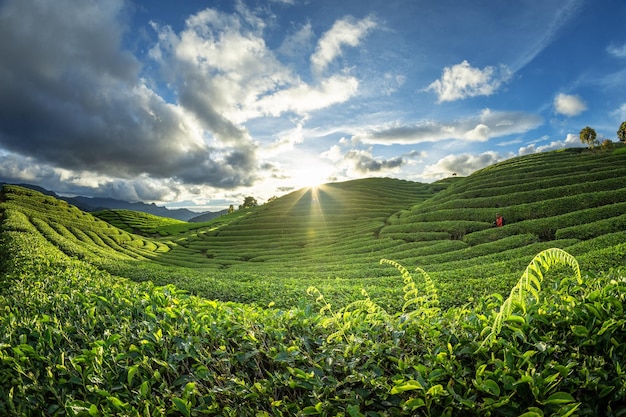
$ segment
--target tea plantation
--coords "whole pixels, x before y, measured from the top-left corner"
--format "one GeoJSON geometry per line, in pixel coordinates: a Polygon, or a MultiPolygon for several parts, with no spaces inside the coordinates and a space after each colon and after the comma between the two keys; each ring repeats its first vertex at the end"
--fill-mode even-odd
{"type": "Polygon", "coordinates": [[[513,158],[462,178],[453,177],[429,185],[380,177],[299,190],[258,207],[237,211],[205,223],[188,223],[122,210],[87,214],[66,203],[25,188],[5,185],[0,196],[0,415],[141,416],[290,416],[294,415],[347,416],[453,415],[566,416],[626,415],[626,317],[623,312],[626,295],[626,148],[608,151],[566,150],[513,158]],[[495,213],[504,215],[505,226],[494,227],[495,213]]]}

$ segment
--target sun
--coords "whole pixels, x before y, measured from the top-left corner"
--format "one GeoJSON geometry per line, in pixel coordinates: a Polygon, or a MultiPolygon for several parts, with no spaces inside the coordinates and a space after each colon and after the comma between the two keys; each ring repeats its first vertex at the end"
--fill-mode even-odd
{"type": "Polygon", "coordinates": [[[329,182],[334,168],[332,165],[323,162],[308,160],[303,162],[302,165],[296,168],[293,174],[293,178],[295,185],[299,188],[316,188],[325,183],[329,182]]]}

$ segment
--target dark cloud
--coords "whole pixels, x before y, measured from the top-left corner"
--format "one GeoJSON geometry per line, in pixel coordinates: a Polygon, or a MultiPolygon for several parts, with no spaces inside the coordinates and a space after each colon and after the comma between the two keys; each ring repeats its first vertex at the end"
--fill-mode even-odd
{"type": "Polygon", "coordinates": [[[0,5],[0,54],[2,61],[0,68],[0,146],[14,154],[30,157],[32,162],[77,171],[86,170],[115,178],[130,179],[143,175],[153,178],[169,178],[186,183],[209,184],[218,187],[231,187],[250,184],[254,178],[256,150],[243,130],[216,115],[210,122],[215,132],[238,139],[224,148],[217,144],[212,148],[206,145],[204,127],[181,107],[166,102],[147,86],[141,75],[142,67],[136,58],[122,47],[125,27],[123,23],[124,3],[120,0],[97,2],[9,0],[0,5]]]}
{"type": "Polygon", "coordinates": [[[385,145],[400,144],[414,144],[426,142],[433,142],[448,139],[453,139],[471,142],[485,142],[492,138],[524,133],[541,125],[542,119],[538,116],[530,113],[509,111],[492,111],[486,108],[478,115],[446,122],[428,120],[413,124],[381,126],[371,130],[354,135],[351,140],[368,144],[381,144],[385,145]]]}
{"type": "Polygon", "coordinates": [[[87,195],[95,197],[106,197],[132,201],[166,201],[179,196],[181,192],[178,182],[172,180],[154,180],[144,175],[128,180],[99,178],[90,173],[61,171],[48,165],[34,162],[33,158],[12,154],[1,154],[0,159],[0,182],[34,184],[63,195],[87,195]]]}
{"type": "Polygon", "coordinates": [[[388,170],[399,168],[403,165],[404,161],[402,157],[398,157],[390,159],[377,159],[372,156],[371,151],[351,150],[344,155],[344,160],[352,170],[362,174],[375,173],[379,173],[388,170]]]}
{"type": "Polygon", "coordinates": [[[243,129],[237,126],[218,112],[214,106],[215,101],[211,95],[204,93],[213,89],[207,84],[209,77],[201,77],[197,74],[189,72],[185,72],[182,77],[185,81],[181,85],[179,89],[179,103],[188,110],[192,112],[201,123],[204,128],[209,130],[218,138],[223,142],[236,144],[247,142],[248,136],[247,132],[243,129]]]}

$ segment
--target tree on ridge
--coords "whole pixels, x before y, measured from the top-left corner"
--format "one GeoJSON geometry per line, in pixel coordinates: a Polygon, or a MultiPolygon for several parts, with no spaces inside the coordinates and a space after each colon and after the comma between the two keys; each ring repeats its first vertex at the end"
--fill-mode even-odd
{"type": "Polygon", "coordinates": [[[588,145],[589,149],[594,150],[595,147],[597,143],[597,135],[596,131],[592,128],[588,126],[587,126],[581,130],[579,134],[580,139],[582,143],[584,143],[588,145]]]}
{"type": "Polygon", "coordinates": [[[254,197],[250,196],[246,196],[248,197],[245,197],[243,205],[240,206],[240,209],[245,209],[258,206],[257,205],[257,201],[254,197]]]}
{"type": "Polygon", "coordinates": [[[622,122],[617,132],[617,135],[618,137],[621,142],[626,142],[626,121],[622,122]]]}

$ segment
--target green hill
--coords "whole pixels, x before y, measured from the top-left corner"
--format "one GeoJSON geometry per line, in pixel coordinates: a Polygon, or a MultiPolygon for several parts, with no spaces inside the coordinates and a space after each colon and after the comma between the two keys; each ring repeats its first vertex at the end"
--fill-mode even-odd
{"type": "Polygon", "coordinates": [[[518,415],[522,409],[533,415],[609,415],[624,400],[625,386],[620,359],[626,351],[623,313],[626,222],[626,153],[621,150],[594,153],[575,149],[514,158],[464,177],[425,184],[386,178],[356,180],[299,190],[258,207],[239,211],[202,223],[187,223],[120,209],[88,214],[50,196],[16,186],[4,186],[0,194],[0,317],[5,331],[0,340],[0,414],[29,415],[45,405],[47,415],[256,415],[365,415],[447,415],[453,409],[468,415],[518,415]],[[502,326],[503,337],[487,344],[485,337],[503,300],[517,283],[524,282],[519,293],[536,296],[515,301],[528,307],[502,326]],[[551,248],[563,249],[579,261],[584,280],[571,280],[572,260],[551,248]],[[537,253],[544,253],[532,269],[535,279],[519,277],[537,253]],[[407,271],[379,263],[382,257],[400,263],[407,271]],[[541,286],[547,267],[553,264],[551,284],[541,286]],[[492,225],[497,212],[507,220],[503,228],[492,225]],[[427,273],[414,281],[409,272],[416,267],[427,273]]]}
{"type": "Polygon", "coordinates": [[[622,181],[626,174],[625,153],[595,153],[574,149],[515,158],[479,171],[466,178],[451,178],[430,185],[392,179],[366,179],[325,185],[316,189],[301,189],[267,204],[202,223],[185,223],[124,210],[111,210],[95,214],[120,229],[105,228],[98,222],[88,225],[84,219],[94,219],[77,211],[75,217],[45,212],[31,215],[40,231],[68,254],[97,259],[96,263],[110,272],[139,281],[148,279],[158,284],[173,284],[204,297],[266,305],[271,302],[285,308],[298,304],[310,284],[320,288],[335,305],[343,305],[360,298],[362,288],[388,309],[397,310],[403,289],[396,285],[394,271],[377,263],[382,258],[393,259],[408,267],[421,267],[430,273],[440,289],[443,306],[463,304],[468,298],[496,292],[506,294],[530,258],[541,250],[553,247],[564,249],[577,256],[587,270],[607,270],[624,264],[624,256],[619,246],[626,236],[626,189],[622,181]],[[499,228],[492,226],[497,212],[505,216],[506,226],[499,228]],[[102,255],[103,249],[115,251],[111,257],[102,255]]]}

